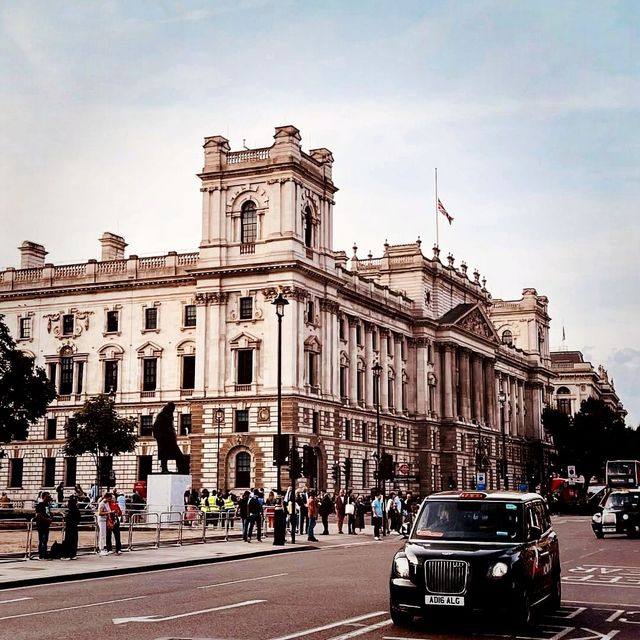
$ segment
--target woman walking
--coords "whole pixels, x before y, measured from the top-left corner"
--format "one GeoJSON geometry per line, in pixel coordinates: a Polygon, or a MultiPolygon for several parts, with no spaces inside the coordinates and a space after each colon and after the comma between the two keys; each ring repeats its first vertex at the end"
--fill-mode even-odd
{"type": "Polygon", "coordinates": [[[115,498],[111,493],[109,500],[109,512],[107,522],[107,531],[106,544],[107,552],[111,553],[113,548],[112,541],[112,536],[115,540],[115,549],[116,555],[120,555],[122,550],[120,531],[120,523],[122,516],[122,512],[115,498]]]}
{"type": "Polygon", "coordinates": [[[76,559],[78,548],[78,527],[80,522],[81,516],[77,503],[77,499],[75,495],[69,497],[67,505],[67,511],[65,515],[65,527],[63,547],[63,551],[62,555],[72,560],[76,559]]]}

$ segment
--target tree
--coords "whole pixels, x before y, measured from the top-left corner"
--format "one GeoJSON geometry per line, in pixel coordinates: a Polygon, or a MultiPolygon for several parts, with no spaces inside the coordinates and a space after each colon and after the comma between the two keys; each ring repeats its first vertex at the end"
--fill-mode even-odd
{"type": "Polygon", "coordinates": [[[44,370],[40,367],[36,367],[33,359],[18,349],[4,321],[4,316],[0,314],[0,442],[6,443],[16,440],[25,440],[28,435],[29,427],[45,414],[48,406],[56,396],[55,388],[48,379],[44,370]]]}
{"type": "Polygon", "coordinates": [[[133,418],[124,418],[119,416],[115,410],[114,403],[107,395],[101,394],[86,401],[83,406],[73,417],[76,429],[68,431],[64,451],[66,455],[71,456],[91,455],[94,461],[96,472],[96,485],[100,492],[100,468],[101,458],[107,456],[114,456],[124,453],[134,451],[137,440],[137,421],[133,418]]]}
{"type": "Polygon", "coordinates": [[[571,417],[553,409],[544,409],[542,417],[544,428],[551,434],[557,453],[558,466],[566,470],[566,465],[575,465],[577,472],[585,477],[584,492],[588,488],[591,477],[601,475],[606,461],[610,459],[633,459],[640,454],[638,433],[624,425],[624,421],[620,418],[601,400],[589,398],[581,403],[580,410],[571,417]]]}

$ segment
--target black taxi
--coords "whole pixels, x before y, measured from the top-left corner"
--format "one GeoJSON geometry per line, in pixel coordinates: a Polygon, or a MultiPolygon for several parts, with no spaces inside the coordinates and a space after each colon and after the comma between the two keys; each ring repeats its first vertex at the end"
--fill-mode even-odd
{"type": "Polygon", "coordinates": [[[536,493],[460,491],[449,491],[434,494],[424,499],[404,547],[396,553],[392,562],[390,581],[390,615],[395,624],[406,627],[417,614],[425,618],[438,613],[456,616],[469,613],[499,610],[507,612],[516,623],[527,625],[531,620],[533,607],[544,604],[555,610],[561,604],[561,573],[558,538],[552,527],[547,505],[541,496],[536,493]]]}
{"type": "Polygon", "coordinates": [[[603,538],[607,534],[625,534],[630,537],[640,535],[640,489],[616,489],[610,491],[604,496],[592,517],[591,526],[596,538],[603,538]]]}

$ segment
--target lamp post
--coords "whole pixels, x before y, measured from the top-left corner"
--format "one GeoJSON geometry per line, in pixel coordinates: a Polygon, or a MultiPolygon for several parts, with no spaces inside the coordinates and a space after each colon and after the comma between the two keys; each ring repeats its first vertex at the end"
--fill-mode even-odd
{"type": "Polygon", "coordinates": [[[282,319],[284,315],[285,307],[289,304],[280,291],[272,303],[275,307],[278,325],[277,362],[277,437],[278,449],[276,462],[277,480],[277,495],[281,495],[281,479],[280,475],[281,457],[282,411],[282,319]]]}
{"type": "Polygon", "coordinates": [[[216,452],[217,456],[216,465],[216,489],[219,490],[223,487],[220,486],[220,448],[221,426],[224,421],[224,410],[220,406],[215,412],[214,416],[217,423],[217,447],[216,452]]]}
{"type": "Polygon", "coordinates": [[[502,439],[502,453],[500,469],[505,489],[509,490],[509,485],[507,471],[507,459],[506,438],[505,423],[504,408],[507,397],[503,389],[501,388],[498,394],[498,400],[500,404],[501,435],[502,439]]]}
{"type": "MultiPolygon", "coordinates": [[[[379,362],[376,362],[372,368],[372,372],[374,377],[375,383],[374,388],[375,392],[376,418],[376,481],[377,489],[380,490],[381,470],[381,435],[380,412],[380,381],[381,373],[383,369],[379,362]]],[[[386,513],[385,479],[382,479],[383,513],[383,538],[386,534],[387,528],[386,513]]]]}

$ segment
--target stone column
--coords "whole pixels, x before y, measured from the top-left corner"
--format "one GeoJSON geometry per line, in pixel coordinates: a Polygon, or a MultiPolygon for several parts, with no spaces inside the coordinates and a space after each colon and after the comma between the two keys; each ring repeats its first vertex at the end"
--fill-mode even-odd
{"type": "Polygon", "coordinates": [[[349,404],[353,405],[357,405],[357,380],[358,370],[356,330],[358,319],[348,316],[349,326],[349,391],[348,395],[349,399],[349,404]]]}
{"type": "Polygon", "coordinates": [[[374,363],[373,342],[373,325],[370,323],[364,323],[365,339],[365,367],[364,371],[365,383],[364,393],[365,405],[366,409],[374,409],[374,401],[373,382],[372,367],[374,363]]]}
{"type": "Polygon", "coordinates": [[[484,413],[485,423],[494,426],[496,425],[494,417],[495,396],[496,388],[493,364],[490,360],[484,360],[484,413]]]}
{"type": "Polygon", "coordinates": [[[387,411],[389,402],[388,393],[388,361],[386,345],[383,347],[382,341],[387,339],[389,331],[380,329],[379,338],[380,343],[379,346],[380,362],[382,369],[380,373],[379,387],[380,393],[380,411],[387,411]]]}
{"type": "Polygon", "coordinates": [[[508,414],[509,422],[508,424],[509,428],[509,433],[513,436],[517,436],[517,394],[518,380],[512,377],[508,377],[509,385],[509,404],[510,410],[508,414]]]}
{"type": "Polygon", "coordinates": [[[416,410],[417,414],[422,416],[427,414],[428,408],[429,387],[428,386],[428,340],[425,338],[418,338],[415,343],[416,347],[416,370],[415,380],[416,390],[415,394],[417,403],[416,410]]]}
{"type": "Polygon", "coordinates": [[[402,355],[402,335],[398,336],[394,336],[394,361],[395,366],[394,395],[395,407],[396,413],[401,414],[402,412],[402,372],[403,368],[402,355]]]}
{"type": "Polygon", "coordinates": [[[459,377],[460,391],[459,412],[463,419],[470,420],[471,416],[470,397],[470,375],[469,362],[470,354],[467,349],[459,349],[459,377]]]}
{"type": "Polygon", "coordinates": [[[472,356],[472,387],[473,409],[473,418],[479,422],[482,422],[482,411],[483,407],[482,402],[483,380],[482,375],[482,359],[480,355],[474,353],[472,356]]]}
{"type": "Polygon", "coordinates": [[[444,344],[444,351],[443,376],[444,381],[443,390],[444,401],[443,406],[443,416],[445,419],[449,419],[453,418],[453,345],[449,344],[444,344]]]}
{"type": "Polygon", "coordinates": [[[525,427],[525,414],[524,391],[524,381],[518,381],[517,394],[518,409],[517,424],[517,435],[521,436],[525,436],[526,432],[525,427]]]}
{"type": "Polygon", "coordinates": [[[443,369],[442,363],[443,359],[442,354],[442,345],[434,343],[433,346],[434,368],[435,376],[434,400],[434,404],[430,409],[440,418],[443,414],[443,406],[442,391],[444,386],[443,369]]]}
{"type": "Polygon", "coordinates": [[[209,329],[208,324],[207,312],[208,308],[208,300],[205,294],[196,294],[196,359],[195,382],[194,396],[198,397],[202,397],[208,380],[207,371],[207,361],[208,357],[207,344],[207,338],[209,329]]]}

